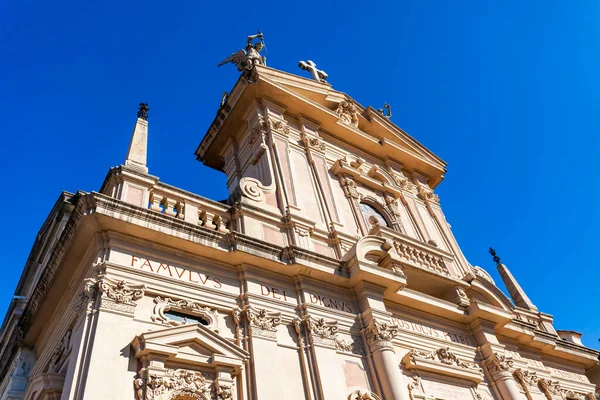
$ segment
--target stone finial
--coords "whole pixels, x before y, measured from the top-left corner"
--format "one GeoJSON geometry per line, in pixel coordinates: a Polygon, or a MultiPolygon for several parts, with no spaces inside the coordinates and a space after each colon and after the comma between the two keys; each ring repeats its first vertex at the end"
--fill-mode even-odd
{"type": "Polygon", "coordinates": [[[138,118],[140,118],[144,120],[147,120],[148,118],[148,114],[149,108],[147,103],[140,103],[139,105],[139,109],[137,113],[138,118]]]}
{"type": "Polygon", "coordinates": [[[147,149],[148,127],[148,123],[147,121],[149,108],[147,103],[140,103],[138,112],[137,113],[138,118],[134,127],[125,163],[125,165],[136,169],[146,173],[148,172],[147,164],[147,149]]]}
{"type": "Polygon", "coordinates": [[[500,258],[494,249],[490,247],[489,252],[496,264],[499,273],[515,305],[522,308],[533,311],[538,311],[537,307],[531,301],[506,266],[500,262],[500,258]]]}

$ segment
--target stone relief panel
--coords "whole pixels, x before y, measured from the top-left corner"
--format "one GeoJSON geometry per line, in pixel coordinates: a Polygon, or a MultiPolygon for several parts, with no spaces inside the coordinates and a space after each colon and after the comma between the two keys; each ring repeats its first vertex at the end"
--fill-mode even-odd
{"type": "Polygon", "coordinates": [[[165,400],[177,398],[177,396],[183,396],[187,398],[202,400],[213,400],[232,399],[232,387],[223,387],[217,386],[214,382],[216,376],[212,373],[194,371],[182,369],[168,369],[162,374],[149,374],[146,380],[138,377],[134,381],[134,387],[137,400],[165,400]]]}
{"type": "Polygon", "coordinates": [[[47,372],[60,374],[64,373],[64,371],[68,362],[68,359],[71,352],[71,339],[72,331],[68,330],[62,338],[57,346],[53,352],[48,363],[47,372]]]}

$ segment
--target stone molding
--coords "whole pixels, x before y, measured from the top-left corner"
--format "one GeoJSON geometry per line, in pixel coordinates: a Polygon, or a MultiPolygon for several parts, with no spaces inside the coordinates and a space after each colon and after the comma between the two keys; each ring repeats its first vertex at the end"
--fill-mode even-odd
{"type": "Polygon", "coordinates": [[[471,362],[461,360],[447,347],[444,347],[428,352],[415,349],[410,350],[403,358],[402,362],[408,370],[419,370],[433,372],[440,374],[456,377],[478,383],[484,380],[483,370],[478,364],[471,362]]]}
{"type": "Polygon", "coordinates": [[[151,318],[153,322],[158,322],[172,326],[177,326],[187,324],[187,321],[182,322],[171,320],[165,313],[166,311],[173,310],[183,311],[202,318],[208,322],[208,327],[218,333],[219,329],[218,324],[217,311],[207,306],[203,306],[197,302],[182,299],[174,300],[168,297],[157,296],[153,300],[155,304],[151,318]]]}
{"type": "Polygon", "coordinates": [[[394,350],[393,344],[393,340],[396,336],[398,332],[398,327],[384,322],[380,322],[374,319],[370,322],[368,326],[362,330],[371,352],[375,352],[382,349],[394,350]]]}

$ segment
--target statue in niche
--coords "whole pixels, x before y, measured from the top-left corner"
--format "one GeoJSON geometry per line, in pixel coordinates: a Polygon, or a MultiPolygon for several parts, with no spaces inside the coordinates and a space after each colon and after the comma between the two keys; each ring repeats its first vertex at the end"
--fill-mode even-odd
{"type": "Polygon", "coordinates": [[[266,58],[260,54],[261,50],[265,48],[264,37],[262,33],[260,31],[255,35],[248,35],[246,49],[242,49],[235,53],[233,53],[219,64],[218,67],[228,63],[232,63],[237,66],[238,71],[248,70],[249,71],[253,69],[255,65],[259,64],[262,65],[266,65],[266,58]],[[259,41],[255,43],[252,42],[258,37],[259,41]]]}

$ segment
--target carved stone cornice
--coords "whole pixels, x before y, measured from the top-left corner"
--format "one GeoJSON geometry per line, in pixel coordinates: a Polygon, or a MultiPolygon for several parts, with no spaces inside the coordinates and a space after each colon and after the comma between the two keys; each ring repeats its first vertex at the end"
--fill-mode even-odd
{"type": "Polygon", "coordinates": [[[214,394],[213,381],[215,378],[214,374],[205,373],[197,371],[193,371],[182,369],[167,369],[163,375],[154,374],[150,374],[145,378],[139,378],[134,379],[134,387],[137,400],[158,400],[174,398],[178,396],[182,396],[201,399],[215,399],[214,394]]]}
{"type": "Polygon", "coordinates": [[[402,362],[408,370],[420,370],[434,372],[440,374],[452,376],[472,381],[477,383],[483,381],[483,370],[478,364],[471,362],[460,360],[447,346],[430,352],[413,349],[404,356],[402,362]]]}
{"type": "Polygon", "coordinates": [[[186,319],[182,322],[172,320],[164,313],[172,309],[183,311],[200,317],[208,323],[208,327],[217,332],[219,331],[218,324],[217,311],[207,306],[203,306],[199,303],[192,301],[182,299],[176,300],[169,298],[165,298],[158,296],[154,300],[155,305],[153,309],[153,313],[151,317],[152,321],[174,326],[184,325],[184,324],[188,323],[186,319]]]}
{"type": "Polygon", "coordinates": [[[392,340],[396,337],[398,331],[398,327],[384,322],[380,322],[376,320],[372,320],[367,327],[363,329],[363,333],[368,344],[371,352],[375,352],[382,349],[394,350],[392,340]]]}

